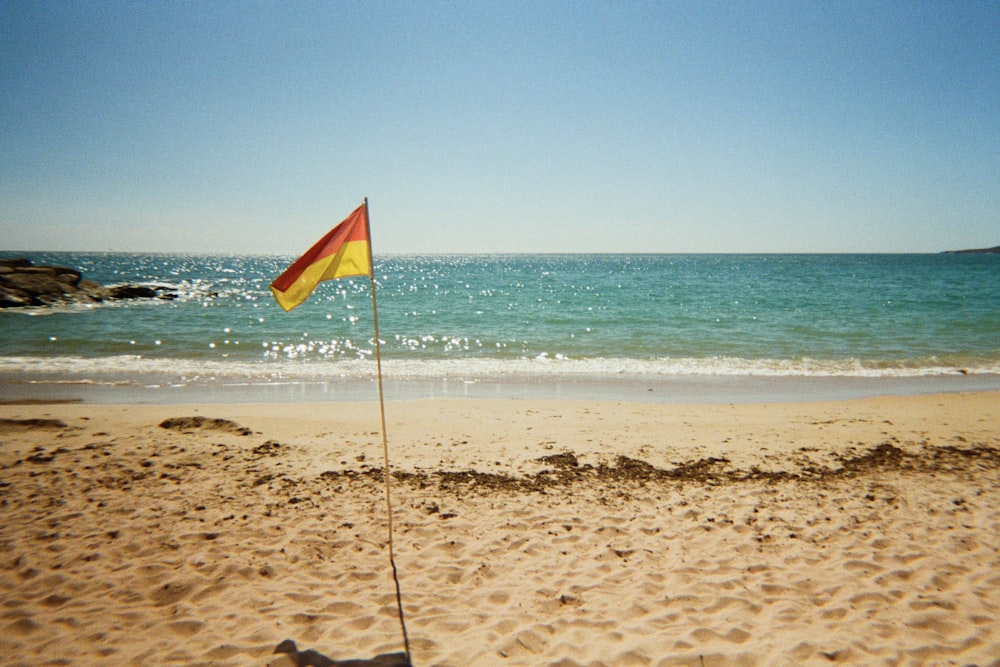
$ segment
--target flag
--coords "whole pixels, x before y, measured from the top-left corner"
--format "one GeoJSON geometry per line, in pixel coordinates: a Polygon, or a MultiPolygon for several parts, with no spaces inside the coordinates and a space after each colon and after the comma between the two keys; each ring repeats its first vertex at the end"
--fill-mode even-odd
{"type": "Polygon", "coordinates": [[[272,282],[270,289],[277,302],[285,311],[289,311],[304,302],[320,282],[349,276],[370,275],[372,271],[367,213],[367,207],[364,203],[322,238],[272,282]]]}

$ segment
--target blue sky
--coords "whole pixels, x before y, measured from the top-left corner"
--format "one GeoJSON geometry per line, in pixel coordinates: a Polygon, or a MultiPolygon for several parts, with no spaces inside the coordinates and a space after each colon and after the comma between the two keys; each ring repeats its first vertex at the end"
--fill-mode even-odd
{"type": "Polygon", "coordinates": [[[924,252],[1000,244],[1000,2],[189,2],[4,1],[0,15],[0,249],[300,253],[368,196],[371,209],[375,252],[924,252]]]}

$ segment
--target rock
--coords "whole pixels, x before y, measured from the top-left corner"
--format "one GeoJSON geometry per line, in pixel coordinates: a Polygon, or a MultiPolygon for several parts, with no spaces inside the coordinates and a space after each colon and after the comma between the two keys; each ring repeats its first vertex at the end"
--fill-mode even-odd
{"type": "Polygon", "coordinates": [[[0,304],[11,306],[29,306],[48,305],[65,300],[78,291],[79,273],[67,273],[60,271],[58,267],[36,267],[31,266],[18,268],[12,272],[0,274],[0,304]]]}
{"type": "Polygon", "coordinates": [[[59,266],[35,266],[25,257],[0,261],[0,308],[42,306],[70,303],[92,303],[110,300],[147,298],[173,299],[177,297],[176,289],[160,285],[120,285],[105,287],[95,281],[83,278],[77,269],[59,266]]]}
{"type": "Polygon", "coordinates": [[[111,299],[127,299],[148,298],[171,299],[176,298],[176,292],[171,288],[159,285],[150,286],[142,285],[133,285],[127,284],[106,288],[106,298],[111,299]]]}
{"type": "Polygon", "coordinates": [[[1000,254],[1000,246],[993,246],[995,247],[985,248],[970,249],[946,251],[944,254],[1000,254]]]}
{"type": "Polygon", "coordinates": [[[0,273],[1,273],[7,270],[12,270],[23,267],[28,267],[32,265],[29,259],[23,258],[14,258],[12,259],[0,260],[0,273]]]}

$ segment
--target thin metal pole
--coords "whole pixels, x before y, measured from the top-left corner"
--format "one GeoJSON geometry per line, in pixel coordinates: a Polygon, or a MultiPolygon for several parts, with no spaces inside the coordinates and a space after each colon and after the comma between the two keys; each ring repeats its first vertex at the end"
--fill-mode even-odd
{"type": "Polygon", "coordinates": [[[390,485],[391,475],[388,449],[380,350],[380,340],[372,249],[368,200],[366,196],[364,200],[366,231],[368,239],[369,263],[374,326],[377,375],[384,467],[385,495],[387,511],[389,557],[392,570],[400,622],[407,661],[410,662],[410,651],[408,635],[405,623],[401,592],[396,565],[394,559],[393,527],[390,485]]]}

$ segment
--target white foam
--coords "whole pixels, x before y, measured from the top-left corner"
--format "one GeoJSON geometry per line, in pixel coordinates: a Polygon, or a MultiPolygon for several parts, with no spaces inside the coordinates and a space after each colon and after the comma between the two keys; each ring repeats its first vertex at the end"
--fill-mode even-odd
{"type": "MultiPolygon", "coordinates": [[[[942,376],[1000,374],[1000,362],[982,361],[963,365],[932,359],[919,363],[864,362],[857,359],[832,360],[802,359],[746,359],[729,357],[633,359],[624,358],[572,359],[561,356],[540,355],[532,358],[495,359],[491,358],[427,359],[383,359],[383,377],[398,380],[510,381],[605,377],[609,379],[691,377],[805,377],[908,378],[942,376]]],[[[149,386],[153,384],[258,384],[326,381],[333,378],[368,379],[375,377],[376,365],[373,359],[309,360],[263,358],[256,361],[226,361],[148,357],[137,355],[118,355],[95,358],[72,356],[36,357],[0,357],[0,374],[9,380],[37,383],[65,382],[149,386]]]]}

